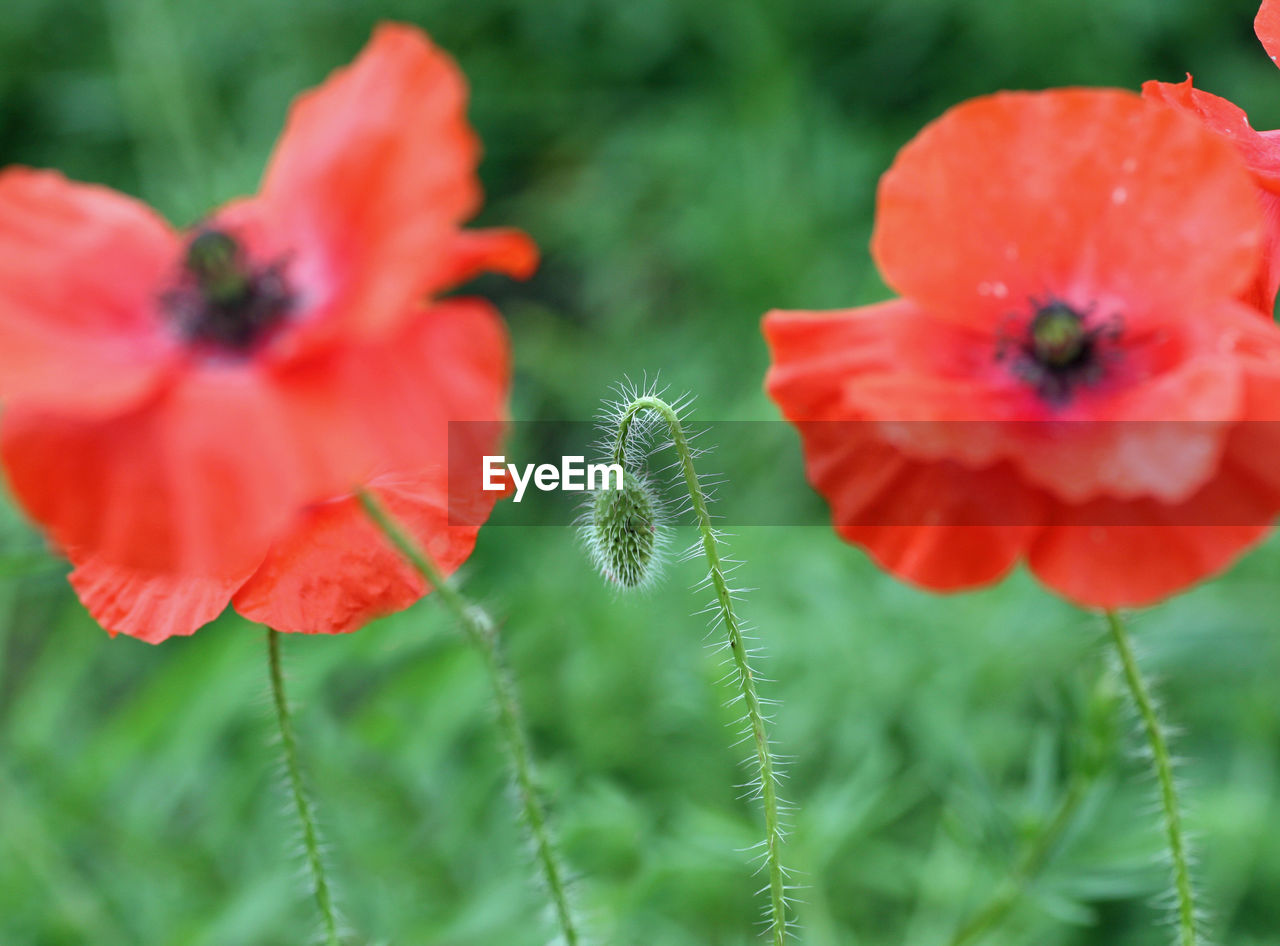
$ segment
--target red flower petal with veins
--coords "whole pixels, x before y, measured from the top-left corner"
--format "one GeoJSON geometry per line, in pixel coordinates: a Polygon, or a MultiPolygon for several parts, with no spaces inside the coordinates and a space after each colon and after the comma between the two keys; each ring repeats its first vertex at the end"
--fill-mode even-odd
{"type": "Polygon", "coordinates": [[[244,581],[244,577],[215,579],[173,574],[155,575],[108,564],[103,559],[91,559],[75,567],[68,579],[86,609],[111,634],[124,633],[149,643],[159,643],[175,635],[189,635],[222,614],[236,588],[244,581]]]}
{"type": "Polygon", "coordinates": [[[154,331],[155,289],[168,278],[179,244],[177,235],[146,206],[105,188],[71,183],[56,172],[16,168],[0,173],[0,389],[8,399],[90,416],[109,415],[136,404],[160,384],[179,358],[178,341],[154,331]]]}
{"type": "Polygon", "coordinates": [[[1095,304],[1105,311],[1123,303],[1126,322],[1161,321],[1167,308],[1181,309],[1243,289],[1256,265],[1259,230],[1256,207],[1237,198],[1252,191],[1238,172],[1239,158],[1177,113],[1142,108],[1129,93],[1095,90],[1063,90],[1044,95],[1004,93],[963,103],[930,125],[904,147],[880,184],[872,253],[888,285],[943,319],[986,326],[1021,301],[1053,292],[1079,305],[1095,304]],[[1179,169],[1151,166],[1157,155],[1176,153],[1179,169]],[[922,243],[947,247],[946,254],[921,253],[922,243]]]}
{"type": "MultiPolygon", "coordinates": [[[[402,609],[432,590],[372,523],[356,499],[348,498],[309,510],[294,533],[276,545],[256,573],[234,596],[235,609],[246,617],[280,630],[310,633],[340,633],[358,629],[370,620],[402,609]]],[[[472,552],[479,526],[449,525],[447,478],[438,470],[418,478],[386,477],[375,479],[369,486],[391,513],[423,545],[444,574],[451,574],[472,552]]]]}
{"type": "Polygon", "coordinates": [[[1280,507],[1280,332],[1234,299],[1256,271],[1262,227],[1255,187],[1233,145],[1184,114],[1121,91],[1062,91],[987,96],[949,111],[906,146],[881,182],[873,250],[885,278],[905,298],[837,313],[770,312],[763,323],[772,358],[766,390],[801,434],[809,479],[829,502],[836,530],[898,576],[933,590],[958,590],[996,581],[1021,559],[1048,585],[1078,603],[1106,607],[1149,603],[1221,569],[1264,533],[1280,507]]]}
{"type": "Polygon", "coordinates": [[[1265,233],[1263,263],[1241,297],[1244,302],[1256,308],[1270,320],[1273,313],[1277,292],[1280,288],[1280,136],[1280,132],[1258,132],[1253,129],[1245,112],[1228,100],[1194,88],[1189,74],[1185,81],[1177,84],[1149,81],[1143,84],[1143,97],[1191,113],[1208,127],[1231,142],[1245,161],[1258,187],[1258,198],[1264,215],[1265,233]]]}
{"type": "Polygon", "coordinates": [[[482,195],[474,172],[480,145],[465,119],[466,83],[452,60],[430,45],[419,29],[391,23],[379,27],[366,48],[351,65],[336,72],[324,85],[297,98],[264,177],[258,200],[284,251],[316,296],[312,304],[323,311],[313,320],[329,329],[377,330],[405,314],[405,300],[450,287],[429,260],[452,255],[458,225],[477,211],[482,195]]]}

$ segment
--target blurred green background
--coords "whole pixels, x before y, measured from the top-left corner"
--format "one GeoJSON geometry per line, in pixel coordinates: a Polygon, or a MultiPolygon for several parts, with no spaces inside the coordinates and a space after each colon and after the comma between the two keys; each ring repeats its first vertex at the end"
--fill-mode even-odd
{"type": "MultiPolygon", "coordinates": [[[[518,373],[512,411],[518,419],[585,420],[619,378],[658,372],[708,420],[771,419],[757,319],[768,307],[839,307],[884,297],[867,255],[875,181],[901,143],[951,103],[989,90],[1077,84],[1128,86],[1194,71],[1200,84],[1244,104],[1260,127],[1280,126],[1280,76],[1252,37],[1249,0],[989,0],[648,0],[221,1],[121,0],[72,4],[10,0],[0,17],[0,162],[50,166],[142,196],[181,224],[255,185],[291,96],[351,59],[382,17],[418,22],[457,57],[473,84],[472,117],[485,143],[486,223],[520,224],[542,244],[546,264],[530,284],[484,281],[511,324],[518,373]]],[[[990,944],[1168,944],[1154,795],[1128,718],[1110,727],[1089,701],[1106,666],[1100,621],[1053,600],[1022,573],[995,589],[940,600],[896,584],[823,527],[744,529],[733,542],[767,659],[779,751],[793,758],[785,795],[799,806],[786,858],[802,880],[801,939],[812,946],[940,946],[1004,879],[1024,837],[1050,816],[1082,754],[1100,768],[1058,851],[990,944]]],[[[84,613],[32,533],[7,510],[0,580],[0,944],[292,945],[309,941],[314,919],[273,746],[262,632],[233,617],[161,648],[105,636],[84,613]]],[[[761,904],[744,854],[760,833],[758,813],[732,787],[743,781],[718,666],[703,644],[697,563],[674,565],[656,591],[620,600],[592,576],[569,528],[486,528],[464,581],[500,612],[578,897],[599,942],[636,946],[750,944],[761,904]]],[[[431,600],[352,636],[285,640],[303,750],[345,912],[361,943],[527,946],[550,938],[510,799],[480,662],[431,600]]],[[[1179,736],[1204,896],[1217,942],[1238,946],[1280,945],[1280,615],[1280,545],[1272,541],[1225,576],[1133,620],[1179,736]]],[[[739,450],[740,468],[724,470],[740,487],[789,457],[739,450]]]]}

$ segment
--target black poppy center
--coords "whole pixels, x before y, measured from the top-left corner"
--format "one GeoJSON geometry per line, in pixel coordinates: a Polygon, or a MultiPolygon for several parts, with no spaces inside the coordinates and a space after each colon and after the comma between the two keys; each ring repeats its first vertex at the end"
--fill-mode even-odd
{"type": "Polygon", "coordinates": [[[1057,298],[1042,302],[1032,301],[1033,311],[1020,337],[1001,337],[997,357],[1011,360],[1014,373],[1033,386],[1044,400],[1057,404],[1068,402],[1080,387],[1097,383],[1103,376],[1106,363],[1112,354],[1106,347],[1120,335],[1119,320],[1114,317],[1100,321],[1093,319],[1093,309],[1079,309],[1057,298]]]}
{"type": "Polygon", "coordinates": [[[227,233],[217,229],[203,229],[192,238],[187,248],[178,285],[164,296],[164,302],[183,337],[193,344],[208,346],[234,354],[247,354],[268,337],[287,317],[292,305],[292,299],[280,264],[255,265],[247,256],[239,242],[227,233]]]}

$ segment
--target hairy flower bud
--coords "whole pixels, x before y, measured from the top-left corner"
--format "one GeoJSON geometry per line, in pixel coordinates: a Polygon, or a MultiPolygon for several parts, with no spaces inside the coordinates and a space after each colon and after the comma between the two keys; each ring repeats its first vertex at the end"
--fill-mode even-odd
{"type": "Polygon", "coordinates": [[[605,578],[625,588],[636,588],[649,583],[658,573],[663,535],[661,505],[645,478],[627,469],[624,474],[622,489],[599,489],[592,497],[581,522],[582,534],[595,565],[605,578]]]}

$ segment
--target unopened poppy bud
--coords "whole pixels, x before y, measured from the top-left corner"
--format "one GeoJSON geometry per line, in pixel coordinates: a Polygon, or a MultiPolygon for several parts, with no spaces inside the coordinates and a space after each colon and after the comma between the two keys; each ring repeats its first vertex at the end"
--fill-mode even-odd
{"type": "Polygon", "coordinates": [[[651,581],[658,571],[661,545],[661,508],[658,500],[645,478],[628,470],[624,474],[621,488],[600,490],[593,496],[583,521],[583,534],[595,564],[604,577],[626,588],[639,587],[651,581]]]}

